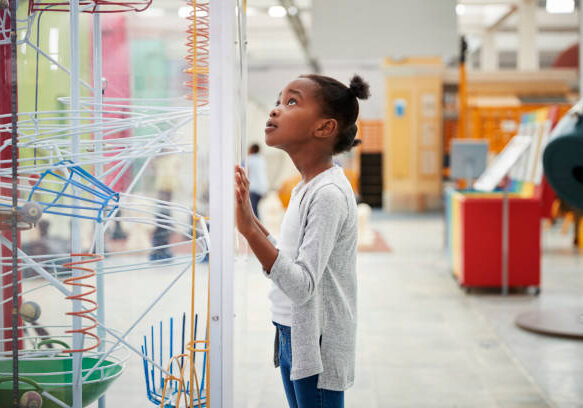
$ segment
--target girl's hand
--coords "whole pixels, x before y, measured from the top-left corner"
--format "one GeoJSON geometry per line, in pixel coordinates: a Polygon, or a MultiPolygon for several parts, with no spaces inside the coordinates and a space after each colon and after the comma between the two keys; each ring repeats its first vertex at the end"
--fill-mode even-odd
{"type": "Polygon", "coordinates": [[[236,224],[239,231],[245,237],[256,227],[255,218],[251,206],[249,191],[249,181],[243,168],[236,164],[235,169],[235,193],[236,215],[236,224]]]}

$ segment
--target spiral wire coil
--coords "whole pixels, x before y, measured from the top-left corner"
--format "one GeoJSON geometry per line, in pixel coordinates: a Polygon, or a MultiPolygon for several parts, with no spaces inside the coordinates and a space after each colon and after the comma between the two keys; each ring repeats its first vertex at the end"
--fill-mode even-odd
{"type": "Polygon", "coordinates": [[[96,341],[95,345],[80,349],[69,349],[62,351],[66,353],[74,353],[90,351],[100,346],[101,340],[98,335],[91,331],[97,327],[97,320],[90,314],[97,310],[98,306],[97,302],[88,297],[96,293],[96,287],[86,281],[96,276],[94,270],[80,265],[98,262],[104,259],[103,256],[92,254],[82,254],[71,254],[71,257],[79,257],[90,258],[63,264],[63,267],[71,269],[73,271],[80,271],[86,273],[80,276],[74,276],[64,280],[65,284],[75,287],[80,287],[86,289],[86,291],[76,295],[67,296],[66,300],[80,301],[92,305],[90,308],[72,312],[68,312],[67,315],[79,317],[89,320],[91,324],[80,329],[75,329],[66,331],[67,334],[71,334],[80,333],[94,338],[96,341]]]}
{"type": "MultiPolygon", "coordinates": [[[[197,107],[202,107],[208,105],[209,101],[209,49],[210,39],[209,0],[197,1],[189,1],[187,1],[188,6],[195,4],[191,12],[187,18],[190,22],[187,32],[187,39],[186,44],[188,52],[185,58],[187,62],[187,68],[183,71],[192,77],[193,71],[196,76],[197,107]],[[196,29],[196,37],[194,35],[196,29]]],[[[192,91],[194,80],[189,80],[184,84],[192,91]]],[[[190,92],[185,96],[189,99],[192,99],[192,92],[190,92]]]]}

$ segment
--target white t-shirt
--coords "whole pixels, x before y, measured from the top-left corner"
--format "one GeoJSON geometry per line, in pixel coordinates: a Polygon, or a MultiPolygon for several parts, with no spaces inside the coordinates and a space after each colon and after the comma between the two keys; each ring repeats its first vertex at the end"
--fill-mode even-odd
{"type": "Polygon", "coordinates": [[[268,190],[268,185],[266,165],[264,158],[259,154],[250,154],[247,158],[247,176],[248,176],[250,185],[249,190],[253,192],[262,196],[266,194],[268,190]]]}
{"type": "MultiPolygon", "coordinates": [[[[303,196],[309,183],[306,184],[302,181],[293,189],[289,203],[281,224],[280,235],[277,244],[278,250],[288,257],[292,258],[296,258],[297,243],[299,238],[300,226],[300,203],[303,196]]],[[[287,326],[291,327],[292,319],[292,302],[284,292],[272,281],[268,297],[271,302],[272,321],[287,326]]]]}

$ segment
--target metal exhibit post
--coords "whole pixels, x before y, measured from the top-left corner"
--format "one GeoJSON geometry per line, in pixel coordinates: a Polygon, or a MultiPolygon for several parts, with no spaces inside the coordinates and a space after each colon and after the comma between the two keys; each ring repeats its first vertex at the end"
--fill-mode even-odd
{"type": "MultiPolygon", "coordinates": [[[[102,81],[102,34],[100,13],[93,13],[93,63],[95,114],[96,131],[94,135],[95,145],[95,151],[101,155],[103,148],[103,131],[99,125],[102,123],[103,96],[102,81]]],[[[105,311],[103,265],[103,260],[99,260],[96,265],[96,285],[97,319],[99,323],[97,330],[97,334],[101,340],[98,351],[102,353],[105,351],[105,342],[106,332],[104,328],[105,322],[105,311]]],[[[104,256],[104,227],[103,222],[98,222],[95,226],[96,243],[95,250],[95,254],[104,256]]],[[[105,166],[101,160],[95,165],[95,174],[97,178],[101,180],[105,166]]],[[[106,398],[105,394],[98,399],[98,408],[106,408],[106,398]]]]}
{"type": "Polygon", "coordinates": [[[210,351],[210,387],[208,391],[212,397],[212,405],[216,407],[233,408],[233,325],[234,309],[233,304],[234,214],[234,201],[233,186],[234,182],[235,144],[233,139],[235,114],[234,93],[235,66],[233,51],[235,19],[235,0],[210,1],[210,90],[210,135],[210,174],[214,176],[210,186],[210,221],[212,225],[210,232],[213,245],[210,266],[210,325],[209,329],[210,351]]]}
{"type": "Polygon", "coordinates": [[[504,187],[503,193],[502,208],[502,295],[504,296],[508,295],[509,275],[509,264],[508,266],[509,258],[509,205],[508,182],[505,182],[504,187]]]}
{"type": "MultiPolygon", "coordinates": [[[[71,103],[70,107],[71,117],[71,124],[73,129],[79,129],[80,86],[79,35],[79,0],[70,0],[70,62],[71,66],[70,87],[70,93],[71,103]]],[[[73,394],[73,408],[82,408],[82,352],[75,352],[73,355],[73,376],[72,380],[73,394]]],[[[80,211],[76,208],[79,204],[79,200],[74,198],[72,202],[73,209],[71,221],[71,253],[80,253],[80,220],[77,216],[80,211]]],[[[83,335],[78,332],[82,327],[81,317],[77,316],[73,316],[72,327],[75,332],[73,334],[73,350],[79,350],[83,348],[83,335]]],[[[72,160],[77,163],[80,150],[80,134],[76,132],[71,135],[72,160]]],[[[77,313],[82,310],[80,300],[73,300],[72,305],[73,313],[77,313]]],[[[73,286],[73,295],[78,296],[81,292],[80,286],[73,286]]],[[[80,271],[73,269],[73,277],[77,277],[81,275],[80,271]]],[[[77,196],[78,192],[75,188],[72,195],[77,196]]],[[[71,262],[75,262],[74,258],[71,262]]]]}

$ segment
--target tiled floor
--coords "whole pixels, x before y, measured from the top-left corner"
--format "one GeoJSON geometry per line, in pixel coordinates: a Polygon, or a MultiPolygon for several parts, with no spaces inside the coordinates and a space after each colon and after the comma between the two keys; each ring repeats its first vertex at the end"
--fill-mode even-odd
{"type": "MultiPolygon", "coordinates": [[[[574,253],[570,246],[570,237],[560,235],[557,229],[544,232],[543,280],[541,296],[525,295],[467,294],[460,290],[451,275],[443,249],[443,225],[440,215],[406,216],[389,216],[375,212],[373,225],[383,236],[391,248],[391,253],[361,253],[358,260],[359,288],[359,323],[356,384],[346,393],[346,406],[359,408],[392,407],[563,407],[568,408],[583,407],[583,342],[541,336],[518,329],[514,324],[515,315],[525,310],[556,306],[583,305],[583,255],[574,253]]],[[[271,325],[267,292],[269,283],[260,272],[258,262],[251,257],[236,262],[235,393],[236,407],[261,408],[285,408],[286,404],[278,371],[272,367],[273,329],[271,325]]],[[[106,311],[109,324],[122,330],[129,326],[149,302],[176,276],[177,268],[148,270],[108,276],[106,280],[106,311]]],[[[146,399],[141,360],[131,354],[123,375],[115,382],[107,396],[107,408],[139,408],[153,406],[146,399]]],[[[183,277],[129,336],[130,343],[138,346],[149,325],[188,308],[188,284],[183,277]]],[[[34,298],[44,305],[42,321],[67,321],[61,311],[67,308],[64,298],[55,303],[42,300],[63,297],[51,287],[35,293],[34,298]]]]}
{"type": "MultiPolygon", "coordinates": [[[[533,308],[570,304],[583,305],[583,255],[576,255],[570,248],[570,239],[553,230],[544,232],[543,283],[541,296],[521,295],[465,294],[452,279],[443,251],[443,225],[439,215],[391,217],[375,213],[374,224],[392,248],[392,253],[360,254],[358,263],[359,283],[359,342],[357,356],[357,374],[355,386],[346,393],[346,402],[349,407],[583,407],[583,342],[541,336],[520,330],[514,324],[514,318],[519,312],[533,308]]],[[[278,372],[269,365],[272,330],[269,324],[268,304],[264,297],[268,285],[252,262],[247,271],[247,321],[246,352],[238,354],[238,377],[245,382],[238,390],[238,398],[252,408],[286,408],[278,372]]]]}

